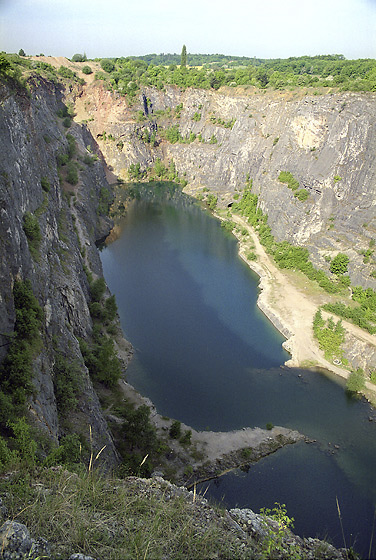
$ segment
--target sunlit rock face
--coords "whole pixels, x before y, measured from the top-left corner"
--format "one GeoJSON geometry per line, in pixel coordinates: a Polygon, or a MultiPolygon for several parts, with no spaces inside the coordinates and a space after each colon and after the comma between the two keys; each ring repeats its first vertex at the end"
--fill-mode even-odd
{"type": "Polygon", "coordinates": [[[302,92],[271,92],[249,89],[240,91],[230,88],[219,92],[166,87],[164,91],[146,88],[136,103],[130,108],[125,98],[104,91],[100,85],[94,85],[79,99],[80,106],[85,108],[89,128],[97,139],[108,163],[117,175],[126,179],[130,164],[140,162],[142,170],[151,167],[158,157],[167,162],[173,160],[181,177],[185,174],[188,184],[185,191],[197,195],[204,187],[219,195],[219,205],[225,206],[233,202],[235,193],[243,189],[247,175],[253,180],[253,191],[259,195],[260,207],[268,216],[268,222],[276,238],[307,247],[315,264],[328,271],[327,259],[344,250],[350,257],[349,273],[353,284],[376,288],[376,280],[370,275],[375,268],[374,260],[364,263],[362,254],[376,234],[376,98],[374,94],[342,93],[319,95],[306,95],[302,92]],[[155,147],[145,142],[145,131],[162,130],[176,124],[182,136],[196,135],[196,140],[190,143],[173,143],[163,140],[155,147]],[[278,178],[280,171],[289,171],[299,183],[299,189],[305,188],[310,194],[303,203],[278,178]],[[113,136],[114,141],[102,140],[103,131],[113,136]],[[176,118],[176,109],[181,103],[183,107],[176,118]],[[144,112],[145,120],[140,119],[140,112],[144,112]]]}

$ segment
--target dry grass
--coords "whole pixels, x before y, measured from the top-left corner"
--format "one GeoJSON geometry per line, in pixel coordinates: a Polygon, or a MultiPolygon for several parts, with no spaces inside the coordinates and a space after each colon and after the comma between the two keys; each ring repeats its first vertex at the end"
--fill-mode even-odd
{"type": "Polygon", "coordinates": [[[8,516],[26,525],[33,537],[41,536],[47,539],[52,546],[54,560],[66,558],[71,554],[79,552],[98,558],[109,560],[156,558],[243,558],[252,556],[250,547],[241,547],[242,542],[231,529],[224,516],[204,503],[202,499],[159,480],[149,479],[145,480],[133,477],[122,480],[102,476],[97,472],[73,473],[60,468],[42,470],[37,476],[15,474],[0,481],[0,494],[8,509],[8,516]]]}

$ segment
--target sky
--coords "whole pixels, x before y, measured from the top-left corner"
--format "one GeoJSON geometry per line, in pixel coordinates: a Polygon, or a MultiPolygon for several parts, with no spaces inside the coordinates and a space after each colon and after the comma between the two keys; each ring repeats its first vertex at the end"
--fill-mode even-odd
{"type": "Polygon", "coordinates": [[[17,52],[22,48],[29,55],[40,54],[71,57],[76,53],[86,53],[88,58],[129,56],[156,53],[180,53],[184,43],[188,53],[214,53],[261,58],[286,58],[292,56],[327,54],[343,54],[347,59],[366,58],[376,58],[376,0],[150,0],[0,0],[0,51],[17,52]]]}

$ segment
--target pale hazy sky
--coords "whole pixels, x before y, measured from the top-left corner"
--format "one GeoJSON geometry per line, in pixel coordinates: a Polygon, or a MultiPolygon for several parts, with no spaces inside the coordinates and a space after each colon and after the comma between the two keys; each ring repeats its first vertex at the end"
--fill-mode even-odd
{"type": "Polygon", "coordinates": [[[0,0],[0,51],[18,52],[21,47],[28,54],[40,54],[71,57],[76,53],[86,52],[88,58],[103,57],[114,57],[155,53],[181,53],[182,44],[186,44],[188,53],[216,53],[264,58],[285,58],[291,56],[326,54],[344,54],[346,58],[376,58],[376,0],[171,0],[0,0]]]}

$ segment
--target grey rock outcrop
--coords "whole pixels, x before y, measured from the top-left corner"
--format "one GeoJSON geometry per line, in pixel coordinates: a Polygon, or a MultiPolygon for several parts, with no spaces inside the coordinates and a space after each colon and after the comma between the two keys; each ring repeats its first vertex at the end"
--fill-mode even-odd
{"type": "Polygon", "coordinates": [[[258,542],[262,542],[267,543],[268,553],[265,551],[270,558],[284,558],[289,559],[293,554],[298,552],[299,557],[309,560],[314,560],[318,558],[325,560],[341,560],[349,557],[346,549],[337,549],[327,542],[311,538],[302,538],[296,535],[282,523],[280,524],[274,519],[265,515],[257,514],[249,509],[242,509],[234,508],[229,511],[231,516],[245,532],[258,542]]]}
{"type": "MultiPolygon", "coordinates": [[[[54,390],[53,369],[58,353],[68,357],[82,371],[83,389],[77,412],[68,414],[74,430],[87,436],[91,425],[94,451],[105,447],[103,458],[112,465],[117,462],[117,454],[81,354],[78,338],[89,338],[92,328],[89,307],[89,287],[84,268],[88,267],[95,277],[103,275],[95,241],[108,233],[112,222],[101,217],[98,207],[103,189],[109,189],[101,161],[88,165],[76,163],[80,168],[78,184],[74,187],[65,181],[57,164],[57,155],[68,153],[67,133],[56,113],[62,106],[63,95],[59,87],[40,78],[38,82],[30,82],[31,94],[27,95],[25,90],[12,91],[4,85],[0,85],[0,148],[2,155],[0,166],[0,273],[1,285],[0,308],[0,361],[4,358],[15,322],[12,288],[16,279],[31,281],[33,291],[44,311],[44,323],[42,335],[42,345],[33,362],[35,392],[28,404],[30,413],[40,428],[56,441],[65,433],[60,423],[54,390]],[[41,242],[37,255],[31,255],[22,220],[27,211],[37,217],[41,234],[41,242]]],[[[75,138],[78,156],[86,155],[90,133],[79,125],[73,125],[68,132],[75,138]]]]}
{"type": "Polygon", "coordinates": [[[30,535],[29,531],[25,525],[17,522],[7,520],[0,528],[0,544],[1,558],[4,560],[21,560],[25,558],[32,560],[42,557],[50,557],[50,547],[46,540],[41,538],[37,539],[32,539],[30,535]]]}
{"type": "Polygon", "coordinates": [[[287,240],[294,244],[307,247],[314,263],[328,272],[327,259],[344,250],[350,257],[349,272],[353,284],[376,288],[376,279],[370,276],[376,265],[373,257],[365,264],[363,254],[376,234],[376,161],[374,157],[376,146],[376,93],[338,93],[307,95],[303,92],[270,92],[250,89],[241,91],[230,88],[219,92],[189,89],[183,91],[176,87],[167,87],[162,91],[146,87],[138,105],[131,109],[123,98],[102,90],[96,85],[85,93],[90,121],[88,125],[99,142],[107,161],[118,175],[126,178],[129,164],[140,162],[142,170],[152,166],[158,157],[167,162],[173,159],[180,176],[188,180],[187,193],[196,194],[205,188],[219,195],[219,205],[225,207],[233,202],[235,193],[243,189],[247,174],[253,181],[253,191],[259,195],[260,208],[268,215],[268,222],[277,240],[287,240]],[[186,137],[192,132],[198,137],[191,143],[170,143],[163,140],[154,147],[144,141],[144,132],[173,125],[178,125],[181,136],[186,137]],[[281,171],[289,171],[309,194],[306,201],[299,201],[288,187],[277,179],[281,171]],[[136,122],[135,110],[143,110],[145,96],[149,101],[147,121],[136,122]],[[179,118],[174,118],[174,110],[179,104],[183,105],[179,118]],[[116,140],[103,142],[103,130],[116,140]],[[104,103],[106,110],[99,118],[98,113],[104,103]],[[232,127],[223,125],[235,121],[232,127]],[[216,144],[209,143],[213,136],[216,144]]]}

